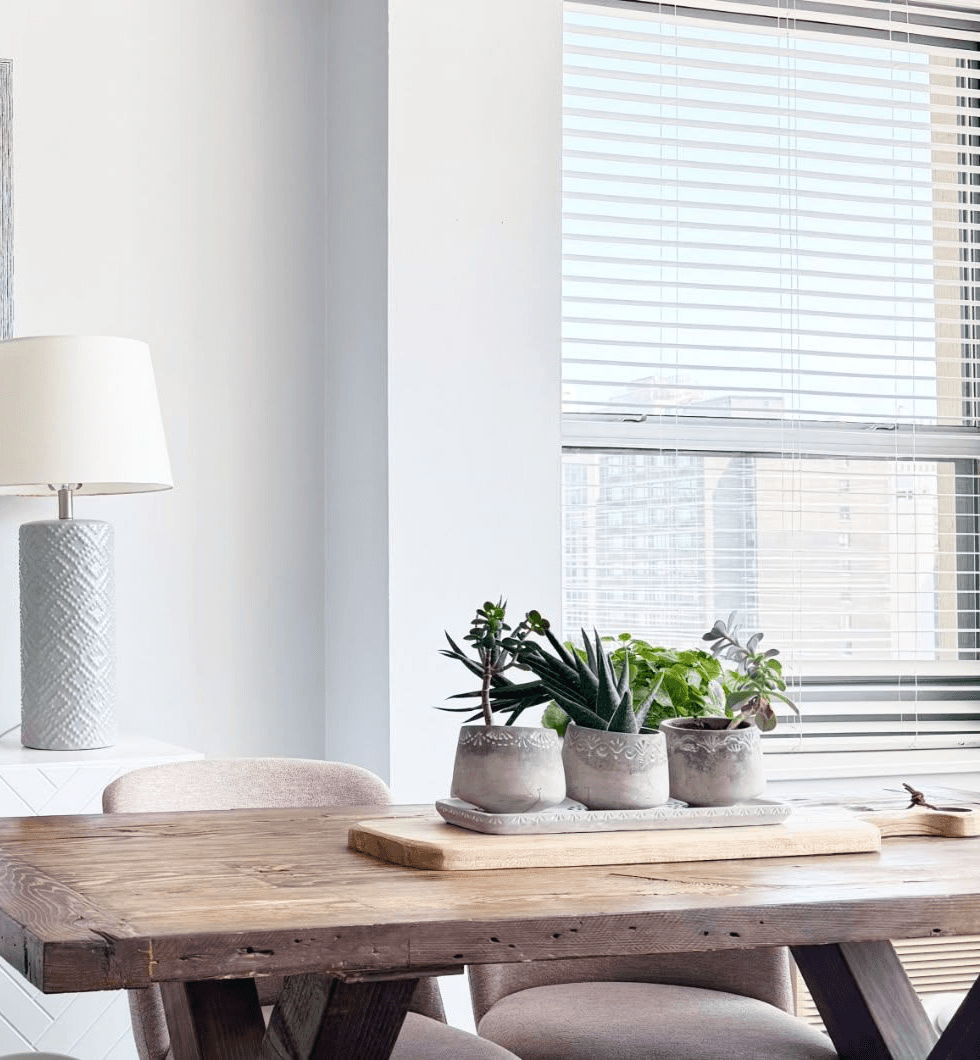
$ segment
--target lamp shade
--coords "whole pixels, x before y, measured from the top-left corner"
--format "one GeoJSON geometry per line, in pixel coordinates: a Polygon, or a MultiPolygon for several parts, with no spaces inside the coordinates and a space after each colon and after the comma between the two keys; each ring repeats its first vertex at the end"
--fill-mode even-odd
{"type": "Polygon", "coordinates": [[[170,489],[173,484],[149,349],[145,343],[127,338],[82,336],[39,336],[0,341],[0,494],[50,495],[49,485],[71,484],[79,494],[129,493],[170,489]]]}

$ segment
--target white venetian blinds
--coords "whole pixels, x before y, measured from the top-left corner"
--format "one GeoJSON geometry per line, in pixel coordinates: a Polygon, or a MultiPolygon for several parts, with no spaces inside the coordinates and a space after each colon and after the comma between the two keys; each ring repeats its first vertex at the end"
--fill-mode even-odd
{"type": "Polygon", "coordinates": [[[563,396],[565,415],[565,627],[570,634],[582,624],[670,643],[688,642],[717,616],[736,608],[809,684],[811,748],[951,746],[977,743],[977,490],[980,297],[980,14],[959,3],[711,3],[694,6],[651,3],[567,3],[565,25],[563,220],[563,396]]]}
{"type": "Polygon", "coordinates": [[[957,425],[974,422],[975,352],[970,335],[974,276],[960,275],[980,245],[979,16],[931,4],[717,4],[710,10],[644,3],[627,7],[571,4],[567,12],[565,54],[565,405],[570,412],[677,413],[687,415],[957,425]]]}

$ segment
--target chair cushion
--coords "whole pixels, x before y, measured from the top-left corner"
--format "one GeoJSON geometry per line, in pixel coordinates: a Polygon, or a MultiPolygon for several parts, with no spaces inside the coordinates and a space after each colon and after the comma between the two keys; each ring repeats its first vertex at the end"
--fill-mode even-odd
{"type": "Polygon", "coordinates": [[[585,982],[535,987],[505,996],[492,1007],[477,1026],[480,1034],[519,1055],[524,1060],[832,1060],[838,1056],[827,1037],[803,1021],[763,1001],[714,990],[661,984],[609,982],[585,982]]]}
{"type": "Polygon", "coordinates": [[[406,1016],[390,1060],[519,1060],[510,1052],[496,1044],[455,1027],[449,1026],[417,1013],[409,1012],[406,1016]]]}
{"type": "Polygon", "coordinates": [[[935,1028],[940,1034],[944,1031],[959,1008],[966,995],[965,991],[958,992],[945,992],[927,995],[922,998],[922,1004],[930,1020],[935,1028]]]}

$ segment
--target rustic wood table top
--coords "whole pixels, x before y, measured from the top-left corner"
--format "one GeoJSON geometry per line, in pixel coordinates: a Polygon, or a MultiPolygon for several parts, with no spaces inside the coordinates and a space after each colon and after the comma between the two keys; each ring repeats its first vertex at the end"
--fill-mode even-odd
{"type": "MultiPolygon", "coordinates": [[[[361,1042],[342,1055],[326,1030],[307,1047],[273,1041],[263,1028],[209,1030],[195,1014],[194,990],[212,984],[207,1003],[219,1011],[235,984],[254,993],[254,976],[288,975],[285,997],[324,980],[371,987],[370,1004],[394,1009],[396,1033],[409,998],[400,982],[470,964],[790,944],[841,1056],[894,1060],[976,1060],[980,1053],[980,988],[974,990],[938,1044],[887,939],[980,933],[980,840],[933,838],[889,839],[879,852],[710,862],[433,872],[388,865],[347,849],[348,827],[367,818],[431,814],[429,806],[380,810],[376,808],[245,810],[99,816],[10,818],[0,820],[0,955],[45,992],[132,988],[164,983],[176,1057],[387,1057],[393,1037],[361,1042]]],[[[322,1027],[329,1029],[330,993],[322,991],[322,1027]]]]}

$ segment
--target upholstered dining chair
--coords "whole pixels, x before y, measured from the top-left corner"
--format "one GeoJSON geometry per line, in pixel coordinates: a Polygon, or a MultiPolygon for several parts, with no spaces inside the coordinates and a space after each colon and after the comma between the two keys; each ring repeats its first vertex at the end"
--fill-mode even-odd
{"type": "Polygon", "coordinates": [[[528,1060],[833,1060],[837,1055],[828,1038],[792,1014],[788,952],[780,947],[750,950],[569,960],[506,965],[471,966],[467,971],[478,1033],[528,1060]]]}
{"type": "MultiPolygon", "coordinates": [[[[391,803],[389,788],[379,777],[365,769],[344,763],[278,758],[182,760],[141,768],[115,779],[103,792],[103,810],[107,813],[369,804],[384,805],[391,803]]],[[[447,1024],[436,980],[421,979],[393,1052],[393,1060],[518,1060],[511,1053],[495,1044],[447,1024]]],[[[134,1033],[140,1060],[173,1060],[160,990],[156,985],[128,992],[134,1033]]],[[[255,980],[267,1020],[282,984],[281,978],[266,977],[255,980]]]]}

